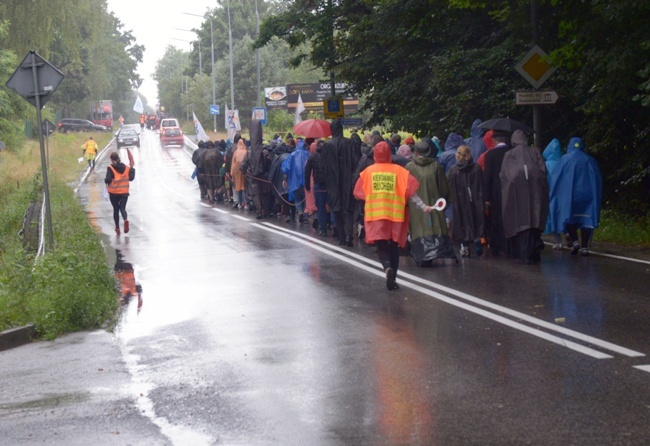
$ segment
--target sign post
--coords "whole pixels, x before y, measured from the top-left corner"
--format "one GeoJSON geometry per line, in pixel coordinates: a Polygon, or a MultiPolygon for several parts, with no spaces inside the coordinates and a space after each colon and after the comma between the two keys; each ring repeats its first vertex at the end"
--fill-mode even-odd
{"type": "Polygon", "coordinates": [[[37,124],[39,135],[41,158],[46,219],[48,227],[48,235],[49,247],[52,251],[54,244],[47,171],[47,165],[41,121],[41,109],[51,97],[65,75],[34,51],[29,52],[6,83],[8,87],[16,92],[37,108],[37,124]]]}
{"type": "MultiPolygon", "coordinates": [[[[521,60],[515,67],[515,70],[521,74],[536,90],[554,73],[557,68],[545,60],[549,56],[536,43],[532,48],[521,60]]],[[[534,145],[539,148],[542,129],[541,120],[541,111],[537,104],[531,104],[533,107],[534,133],[534,145]]],[[[533,23],[533,27],[536,27],[536,23],[533,23]]]]}

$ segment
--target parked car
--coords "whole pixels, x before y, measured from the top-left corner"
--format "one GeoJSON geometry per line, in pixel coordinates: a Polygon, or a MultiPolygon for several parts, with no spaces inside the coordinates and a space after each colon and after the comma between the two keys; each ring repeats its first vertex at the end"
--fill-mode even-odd
{"type": "Polygon", "coordinates": [[[173,118],[165,118],[160,120],[160,137],[162,138],[165,129],[175,127],[180,129],[180,125],[177,119],[173,118]]]}
{"type": "Polygon", "coordinates": [[[182,130],[178,127],[170,127],[162,128],[161,126],[161,137],[160,135],[161,145],[164,147],[170,145],[177,145],[184,146],[184,136],[182,130]]]}
{"type": "Polygon", "coordinates": [[[58,123],[57,127],[59,132],[78,131],[107,131],[107,127],[101,125],[95,124],[88,120],[72,118],[64,118],[58,123]]]}
{"type": "Polygon", "coordinates": [[[122,128],[117,134],[117,148],[135,146],[139,148],[140,146],[140,137],[139,133],[135,130],[131,128],[122,128]]]}

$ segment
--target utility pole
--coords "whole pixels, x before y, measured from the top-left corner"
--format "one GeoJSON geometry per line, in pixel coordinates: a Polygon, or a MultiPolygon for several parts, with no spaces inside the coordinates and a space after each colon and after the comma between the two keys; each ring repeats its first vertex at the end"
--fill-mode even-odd
{"type": "Polygon", "coordinates": [[[227,0],[228,25],[229,39],[229,50],[230,72],[230,79],[231,101],[231,110],[235,110],[234,99],[234,92],[233,69],[233,65],[232,42],[231,18],[230,13],[230,0],[227,0]]]}
{"type": "MultiPolygon", "coordinates": [[[[256,51],[257,73],[257,106],[261,108],[261,97],[260,74],[260,68],[259,47],[256,51]]],[[[257,0],[255,0],[256,27],[257,37],[259,37],[259,21],[258,4],[257,0]]]]}
{"type": "MultiPolygon", "coordinates": [[[[210,15],[208,18],[210,22],[211,48],[211,70],[212,92],[212,104],[216,104],[215,72],[214,69],[215,65],[214,58],[214,38],[212,17],[210,15]]],[[[217,128],[216,119],[216,115],[213,115],[213,130],[216,134],[217,128]]],[[[183,14],[204,18],[206,16],[196,14],[183,12],[183,14]]],[[[231,85],[232,83],[232,58],[231,60],[231,85]]]]}

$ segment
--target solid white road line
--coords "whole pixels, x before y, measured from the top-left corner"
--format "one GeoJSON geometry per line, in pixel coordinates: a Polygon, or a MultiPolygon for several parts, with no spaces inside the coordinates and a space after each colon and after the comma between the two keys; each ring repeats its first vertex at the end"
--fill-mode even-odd
{"type": "MultiPolygon", "coordinates": [[[[449,304],[527,333],[556,344],[597,359],[605,359],[612,358],[612,356],[590,348],[542,331],[527,326],[487,311],[459,301],[422,287],[403,280],[398,283],[403,287],[407,287],[435,298],[449,304]]],[[[362,263],[340,254],[338,254],[329,249],[310,242],[298,236],[298,234],[275,229],[264,224],[253,223],[254,226],[276,234],[292,239],[297,242],[303,244],[377,276],[384,278],[385,276],[384,272],[367,266],[362,263]]]]}
{"type": "MultiPolygon", "coordinates": [[[[412,281],[431,287],[481,306],[494,310],[556,332],[572,337],[576,339],[625,356],[632,357],[640,357],[645,356],[645,354],[572,330],[557,325],[499,305],[492,303],[468,294],[430,281],[411,274],[399,271],[399,278],[406,278],[412,281]]],[[[263,224],[285,232],[290,232],[300,237],[330,248],[366,263],[381,268],[380,263],[345,249],[334,246],[320,240],[304,234],[291,232],[291,230],[268,223],[263,224]]]]}
{"type": "MultiPolygon", "coordinates": [[[[595,251],[589,250],[590,254],[622,260],[640,263],[650,265],[650,261],[627,257],[615,255],[610,254],[602,253],[595,251]]],[[[544,242],[546,246],[547,245],[551,246],[554,244],[549,242],[544,242]]],[[[564,250],[569,248],[562,247],[563,251],[564,250]]]]}
{"type": "Polygon", "coordinates": [[[650,365],[643,365],[641,366],[632,366],[635,368],[643,371],[648,372],[650,373],[650,365]]]}

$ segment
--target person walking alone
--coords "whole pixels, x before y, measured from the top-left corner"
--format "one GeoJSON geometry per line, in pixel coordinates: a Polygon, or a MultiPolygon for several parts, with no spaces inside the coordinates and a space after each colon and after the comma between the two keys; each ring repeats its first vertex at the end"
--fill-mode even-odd
{"type": "Polygon", "coordinates": [[[95,160],[98,149],[98,147],[92,136],[83,144],[82,148],[84,156],[84,158],[88,161],[88,165],[91,171],[94,171],[95,165],[95,160]]]}
{"type": "Polygon", "coordinates": [[[113,208],[113,216],[115,224],[115,231],[117,235],[121,234],[119,220],[121,214],[124,221],[124,233],[129,233],[129,224],[126,206],[129,195],[129,183],[135,179],[135,170],[131,161],[128,167],[121,161],[117,152],[113,152],[110,156],[111,163],[107,168],[107,173],[104,182],[106,183],[110,201],[113,208]]]}

